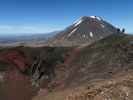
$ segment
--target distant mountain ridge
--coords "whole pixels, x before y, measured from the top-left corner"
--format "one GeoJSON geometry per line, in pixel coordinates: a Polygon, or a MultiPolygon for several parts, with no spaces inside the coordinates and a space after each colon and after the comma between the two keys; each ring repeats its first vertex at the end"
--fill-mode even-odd
{"type": "Polygon", "coordinates": [[[55,32],[45,33],[32,34],[24,35],[0,35],[0,45],[10,45],[20,43],[29,43],[27,44],[33,43],[37,43],[41,41],[41,42],[45,42],[46,41],[51,37],[58,33],[60,31],[53,31],[55,32]]]}

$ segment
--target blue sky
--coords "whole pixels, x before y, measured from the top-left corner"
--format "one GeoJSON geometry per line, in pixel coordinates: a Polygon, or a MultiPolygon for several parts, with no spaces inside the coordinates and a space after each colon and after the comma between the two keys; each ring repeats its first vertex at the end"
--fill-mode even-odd
{"type": "Polygon", "coordinates": [[[59,30],[63,29],[72,23],[81,16],[89,16],[94,15],[103,17],[106,20],[112,23],[113,25],[118,26],[122,28],[124,27],[127,31],[128,32],[133,32],[133,27],[132,29],[133,23],[133,5],[132,7],[133,1],[131,0],[0,0],[0,34],[20,34],[37,33],[41,33],[50,32],[55,30],[59,30]]]}

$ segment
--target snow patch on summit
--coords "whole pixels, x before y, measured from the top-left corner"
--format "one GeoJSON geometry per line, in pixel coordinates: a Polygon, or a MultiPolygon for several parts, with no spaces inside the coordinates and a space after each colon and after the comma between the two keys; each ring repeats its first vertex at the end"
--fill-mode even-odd
{"type": "Polygon", "coordinates": [[[97,17],[95,16],[91,16],[89,17],[95,19],[97,17]]]}
{"type": "Polygon", "coordinates": [[[100,21],[102,20],[102,18],[97,16],[90,16],[90,18],[96,19],[100,21]]]}
{"type": "Polygon", "coordinates": [[[102,28],[104,28],[106,27],[102,24],[100,24],[102,28]]]}
{"type": "Polygon", "coordinates": [[[69,37],[78,29],[76,28],[71,32],[70,33],[69,35],[68,33],[68,37],[69,37]]]}
{"type": "Polygon", "coordinates": [[[93,37],[93,32],[90,32],[90,37],[93,37]]]}
{"type": "Polygon", "coordinates": [[[77,26],[82,23],[82,20],[80,20],[74,25],[77,26]]]}
{"type": "Polygon", "coordinates": [[[100,21],[103,19],[100,17],[95,17],[100,21]]]}
{"type": "Polygon", "coordinates": [[[75,27],[76,27],[82,23],[86,18],[90,18],[95,19],[101,21],[103,19],[101,17],[95,16],[83,16],[81,17],[73,23],[75,27]]]}

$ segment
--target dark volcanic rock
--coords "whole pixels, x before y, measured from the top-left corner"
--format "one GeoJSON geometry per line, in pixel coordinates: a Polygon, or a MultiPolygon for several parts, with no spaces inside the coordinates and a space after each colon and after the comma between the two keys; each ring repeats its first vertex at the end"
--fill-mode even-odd
{"type": "Polygon", "coordinates": [[[80,18],[76,21],[70,26],[63,31],[58,34],[52,39],[49,42],[49,44],[56,45],[70,46],[74,45],[78,45],[84,43],[89,43],[96,42],[96,41],[104,38],[112,34],[118,33],[117,31],[118,29],[114,27],[114,26],[105,21],[100,17],[94,16],[84,16],[80,18]]]}

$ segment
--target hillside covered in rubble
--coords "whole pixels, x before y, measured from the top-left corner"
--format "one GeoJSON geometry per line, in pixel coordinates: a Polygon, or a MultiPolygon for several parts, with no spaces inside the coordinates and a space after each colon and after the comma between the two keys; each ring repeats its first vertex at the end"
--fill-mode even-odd
{"type": "Polygon", "coordinates": [[[13,48],[1,48],[0,51],[0,98],[7,100],[32,100],[30,99],[37,100],[44,100],[46,97],[46,100],[78,100],[74,98],[79,98],[79,100],[87,100],[86,98],[90,98],[93,100],[99,100],[96,98],[101,98],[100,100],[104,98],[118,98],[116,99],[132,98],[131,94],[132,92],[132,86],[130,85],[132,80],[132,75],[131,73],[133,69],[133,35],[122,35],[116,34],[118,35],[111,35],[97,42],[91,44],[78,46],[68,47],[36,47],[38,48],[32,47],[27,47],[21,46],[13,48]],[[123,96],[116,96],[112,93],[117,91],[114,89],[118,89],[119,93],[123,94],[123,96]]]}

